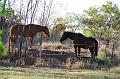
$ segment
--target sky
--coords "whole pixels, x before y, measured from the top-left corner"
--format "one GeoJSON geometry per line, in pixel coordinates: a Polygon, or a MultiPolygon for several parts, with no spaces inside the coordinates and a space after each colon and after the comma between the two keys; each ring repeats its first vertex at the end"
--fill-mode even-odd
{"type": "Polygon", "coordinates": [[[58,13],[60,15],[65,15],[67,13],[74,13],[72,12],[77,13],[81,13],[85,10],[92,6],[94,6],[98,7],[105,3],[105,2],[110,1],[111,1],[117,4],[119,7],[120,9],[120,0],[59,0],[59,1],[62,5],[63,10],[62,8],[58,13]]]}
{"type": "MultiPolygon", "coordinates": [[[[55,13],[60,16],[63,16],[68,13],[78,13],[76,14],[82,13],[82,12],[90,7],[94,6],[98,7],[105,3],[105,2],[110,1],[111,1],[118,5],[120,9],[120,0],[54,0],[52,1],[56,3],[57,1],[58,3],[58,5],[56,7],[56,12],[55,13]]],[[[18,3],[14,6],[14,8],[19,7],[20,7],[19,4],[20,6],[20,1],[22,0],[17,0],[19,1],[15,1],[18,3]]],[[[26,5],[26,2],[30,1],[28,0],[23,0],[26,5]]],[[[41,5],[42,4],[39,4],[39,8],[41,5]]],[[[50,1],[52,0],[48,0],[46,1],[50,1]]],[[[34,0],[32,1],[37,1],[35,0],[34,0]]],[[[41,0],[39,1],[44,1],[42,0],[41,0]]],[[[26,6],[27,8],[27,5],[26,6]]]]}
{"type": "MultiPolygon", "coordinates": [[[[118,5],[120,10],[120,0],[53,0],[55,3],[58,2],[58,5],[54,7],[57,7],[55,9],[55,13],[54,13],[52,18],[53,18],[54,21],[54,18],[63,16],[63,17],[67,15],[67,13],[68,13],[82,14],[83,11],[88,9],[90,7],[94,6],[98,7],[102,5],[103,4],[105,4],[105,2],[110,1],[111,1],[118,5]]],[[[41,4],[39,4],[38,9],[39,9],[36,15],[37,15],[35,22],[35,23],[39,23],[38,22],[39,17],[38,17],[41,11],[41,4]]],[[[20,1],[22,0],[16,0],[18,1],[14,0],[16,1],[16,5],[13,6],[13,8],[19,8],[20,6],[20,1]]],[[[22,6],[25,10],[27,6],[26,3],[30,0],[23,0],[25,2],[22,2],[26,5],[24,6],[26,7],[22,6]]],[[[46,0],[47,1],[52,1],[50,0],[46,0]]],[[[40,0],[40,1],[44,1],[44,0],[40,0]]],[[[32,0],[35,1],[37,0],[32,0]]]]}

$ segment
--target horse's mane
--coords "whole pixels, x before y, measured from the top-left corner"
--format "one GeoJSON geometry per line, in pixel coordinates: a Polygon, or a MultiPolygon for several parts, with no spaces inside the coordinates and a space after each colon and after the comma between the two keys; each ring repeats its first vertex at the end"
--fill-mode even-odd
{"type": "Polygon", "coordinates": [[[79,33],[77,33],[69,31],[65,31],[65,33],[67,33],[77,35],[84,36],[85,37],[83,34],[79,33]]]}
{"type": "Polygon", "coordinates": [[[35,26],[44,27],[46,27],[38,24],[37,24],[29,24],[26,26],[35,26]]]}

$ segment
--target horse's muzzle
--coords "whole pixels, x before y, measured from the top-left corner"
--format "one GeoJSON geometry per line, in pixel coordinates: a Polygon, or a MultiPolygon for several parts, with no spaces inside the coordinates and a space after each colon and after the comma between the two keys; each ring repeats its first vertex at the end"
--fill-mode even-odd
{"type": "Polygon", "coordinates": [[[60,44],[61,43],[64,41],[60,40],[60,44]]]}

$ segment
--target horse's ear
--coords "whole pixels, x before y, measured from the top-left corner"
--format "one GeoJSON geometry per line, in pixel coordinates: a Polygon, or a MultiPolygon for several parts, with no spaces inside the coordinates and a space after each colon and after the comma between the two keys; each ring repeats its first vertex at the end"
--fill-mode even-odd
{"type": "Polygon", "coordinates": [[[68,33],[68,31],[64,31],[63,33],[68,33]]]}
{"type": "Polygon", "coordinates": [[[47,26],[42,26],[45,28],[47,28],[47,26]]]}
{"type": "Polygon", "coordinates": [[[47,29],[49,27],[45,26],[43,26],[47,29]]]}

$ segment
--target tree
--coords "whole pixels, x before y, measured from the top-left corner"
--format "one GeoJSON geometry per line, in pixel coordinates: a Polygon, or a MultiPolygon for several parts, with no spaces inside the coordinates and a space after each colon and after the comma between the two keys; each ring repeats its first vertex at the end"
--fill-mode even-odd
{"type": "Polygon", "coordinates": [[[53,16],[55,12],[56,8],[56,6],[59,6],[59,4],[58,0],[57,1],[55,0],[41,0],[40,6],[41,4],[40,8],[39,19],[39,23],[42,25],[48,25],[46,26],[51,25],[51,20],[55,20],[53,19],[54,17],[53,16]]]}
{"type": "Polygon", "coordinates": [[[89,30],[92,34],[94,36],[101,40],[107,41],[108,43],[112,40],[114,40],[112,39],[116,40],[120,39],[118,38],[120,35],[119,36],[120,32],[120,11],[117,5],[111,2],[106,2],[106,4],[105,4],[100,7],[91,7],[87,10],[84,11],[83,16],[81,21],[84,26],[86,27],[85,29],[89,30]]]}
{"type": "Polygon", "coordinates": [[[80,19],[81,19],[80,15],[72,13],[73,14],[69,14],[68,12],[68,14],[65,18],[65,24],[68,30],[69,28],[69,30],[74,32],[77,31],[81,26],[81,24],[80,19]]]}
{"type": "Polygon", "coordinates": [[[50,33],[51,31],[51,35],[50,40],[55,42],[59,40],[61,36],[60,36],[63,31],[65,31],[66,28],[64,19],[61,17],[59,17],[54,20],[53,29],[52,27],[50,33]]]}
{"type": "Polygon", "coordinates": [[[53,28],[54,32],[57,34],[61,34],[62,31],[65,31],[66,28],[64,19],[62,17],[58,17],[55,21],[54,25],[55,25],[53,28]]]}

